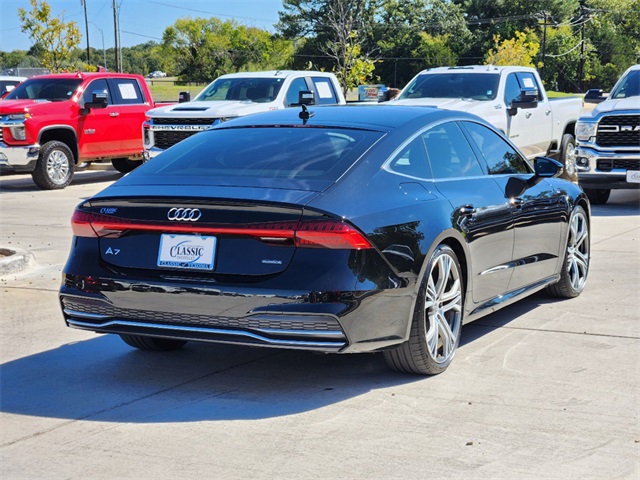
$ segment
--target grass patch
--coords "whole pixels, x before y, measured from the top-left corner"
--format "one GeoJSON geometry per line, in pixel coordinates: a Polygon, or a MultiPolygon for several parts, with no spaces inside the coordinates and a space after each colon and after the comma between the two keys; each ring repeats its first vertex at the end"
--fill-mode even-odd
{"type": "Polygon", "coordinates": [[[173,79],[147,79],[147,84],[150,89],[155,102],[160,102],[167,101],[174,102],[178,101],[180,91],[181,92],[186,91],[190,93],[192,99],[207,85],[205,84],[175,85],[173,79]]]}
{"type": "Polygon", "coordinates": [[[547,91],[547,96],[550,98],[570,97],[574,97],[579,95],[578,94],[561,92],[553,91],[547,91]]]}

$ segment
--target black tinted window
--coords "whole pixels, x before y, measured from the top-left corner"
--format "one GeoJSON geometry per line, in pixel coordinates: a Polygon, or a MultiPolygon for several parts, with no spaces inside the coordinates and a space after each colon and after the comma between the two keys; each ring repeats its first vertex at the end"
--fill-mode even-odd
{"type": "Polygon", "coordinates": [[[112,102],[107,83],[106,79],[99,79],[93,81],[88,85],[83,94],[82,99],[83,102],[91,102],[93,97],[93,92],[103,92],[107,93],[107,103],[112,105],[112,102]]]}
{"type": "Polygon", "coordinates": [[[7,95],[6,99],[28,99],[39,100],[62,101],[70,99],[82,81],[81,79],[72,78],[68,79],[50,79],[45,78],[41,79],[29,79],[19,85],[7,95]]]}
{"type": "Polygon", "coordinates": [[[515,73],[510,73],[507,77],[505,85],[505,104],[508,106],[515,100],[520,96],[521,91],[520,86],[516,77],[515,73]]]}
{"type": "Polygon", "coordinates": [[[480,124],[469,122],[463,122],[469,132],[472,139],[477,146],[486,161],[488,168],[489,174],[503,174],[532,173],[531,169],[525,159],[512,147],[508,143],[492,130],[480,124]]]}
{"type": "Polygon", "coordinates": [[[114,90],[115,103],[122,105],[131,104],[140,104],[144,103],[144,98],[137,81],[134,79],[113,79],[112,83],[114,90]]]}
{"type": "Polygon", "coordinates": [[[484,173],[471,147],[457,124],[450,122],[435,127],[424,133],[422,137],[427,150],[430,165],[435,179],[480,176],[484,173]]]}
{"type": "Polygon", "coordinates": [[[424,144],[421,137],[417,137],[400,151],[393,159],[389,165],[390,169],[398,173],[420,178],[431,178],[424,144]]]}
{"type": "Polygon", "coordinates": [[[304,78],[297,78],[292,81],[287,91],[286,98],[287,105],[298,104],[299,102],[299,92],[304,91],[308,91],[309,89],[304,78]]]}
{"type": "Polygon", "coordinates": [[[228,128],[214,129],[197,134],[181,142],[162,155],[160,161],[149,162],[143,170],[147,174],[170,177],[178,179],[185,176],[202,178],[205,183],[215,182],[239,186],[268,186],[272,188],[289,187],[294,183],[307,189],[326,188],[326,182],[334,182],[383,134],[379,132],[326,128],[256,127],[252,128],[228,128]]]}
{"type": "Polygon", "coordinates": [[[409,98],[467,98],[477,100],[491,100],[496,98],[499,82],[499,75],[495,74],[473,73],[468,73],[452,71],[452,73],[432,74],[423,74],[414,79],[399,97],[400,99],[409,98]]]}
{"type": "Polygon", "coordinates": [[[543,100],[542,92],[535,77],[533,73],[529,72],[518,72],[517,75],[519,81],[522,88],[536,88],[538,91],[538,100],[541,101],[543,100]]]}

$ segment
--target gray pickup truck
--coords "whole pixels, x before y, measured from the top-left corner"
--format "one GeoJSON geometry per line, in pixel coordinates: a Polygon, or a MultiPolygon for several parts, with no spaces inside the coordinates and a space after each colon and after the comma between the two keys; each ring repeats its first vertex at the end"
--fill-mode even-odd
{"type": "Polygon", "coordinates": [[[575,150],[575,161],[580,184],[588,195],[592,204],[605,204],[609,198],[611,189],[631,189],[640,188],[640,64],[629,68],[618,81],[607,98],[589,113],[581,117],[576,125],[577,146],[575,150]]]}

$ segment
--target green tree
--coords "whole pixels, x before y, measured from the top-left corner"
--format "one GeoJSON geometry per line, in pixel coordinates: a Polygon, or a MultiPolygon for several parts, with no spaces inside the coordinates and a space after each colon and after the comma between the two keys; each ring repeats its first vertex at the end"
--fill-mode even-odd
{"type": "Polygon", "coordinates": [[[71,67],[69,63],[71,51],[80,44],[81,34],[76,22],[65,22],[62,15],[53,18],[50,5],[45,0],[30,0],[31,11],[19,8],[18,13],[21,23],[21,30],[29,34],[34,43],[39,46],[39,50],[42,66],[56,73],[65,67],[71,67]]]}
{"type": "Polygon", "coordinates": [[[539,50],[540,46],[534,33],[530,31],[526,32],[522,32],[516,31],[513,38],[507,39],[501,41],[499,34],[494,35],[494,48],[489,50],[485,58],[485,64],[499,65],[506,66],[513,65],[531,67],[535,67],[533,61],[536,55],[539,50]]]}

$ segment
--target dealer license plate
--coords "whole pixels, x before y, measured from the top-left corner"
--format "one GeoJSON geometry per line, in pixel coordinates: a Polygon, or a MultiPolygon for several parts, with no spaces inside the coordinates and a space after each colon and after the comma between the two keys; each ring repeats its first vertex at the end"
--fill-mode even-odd
{"type": "Polygon", "coordinates": [[[161,267],[201,270],[213,270],[216,244],[216,237],[206,236],[163,234],[161,237],[157,265],[161,267]]]}
{"type": "Polygon", "coordinates": [[[627,182],[632,183],[640,183],[640,171],[636,171],[628,170],[626,174],[626,178],[627,182]]]}

